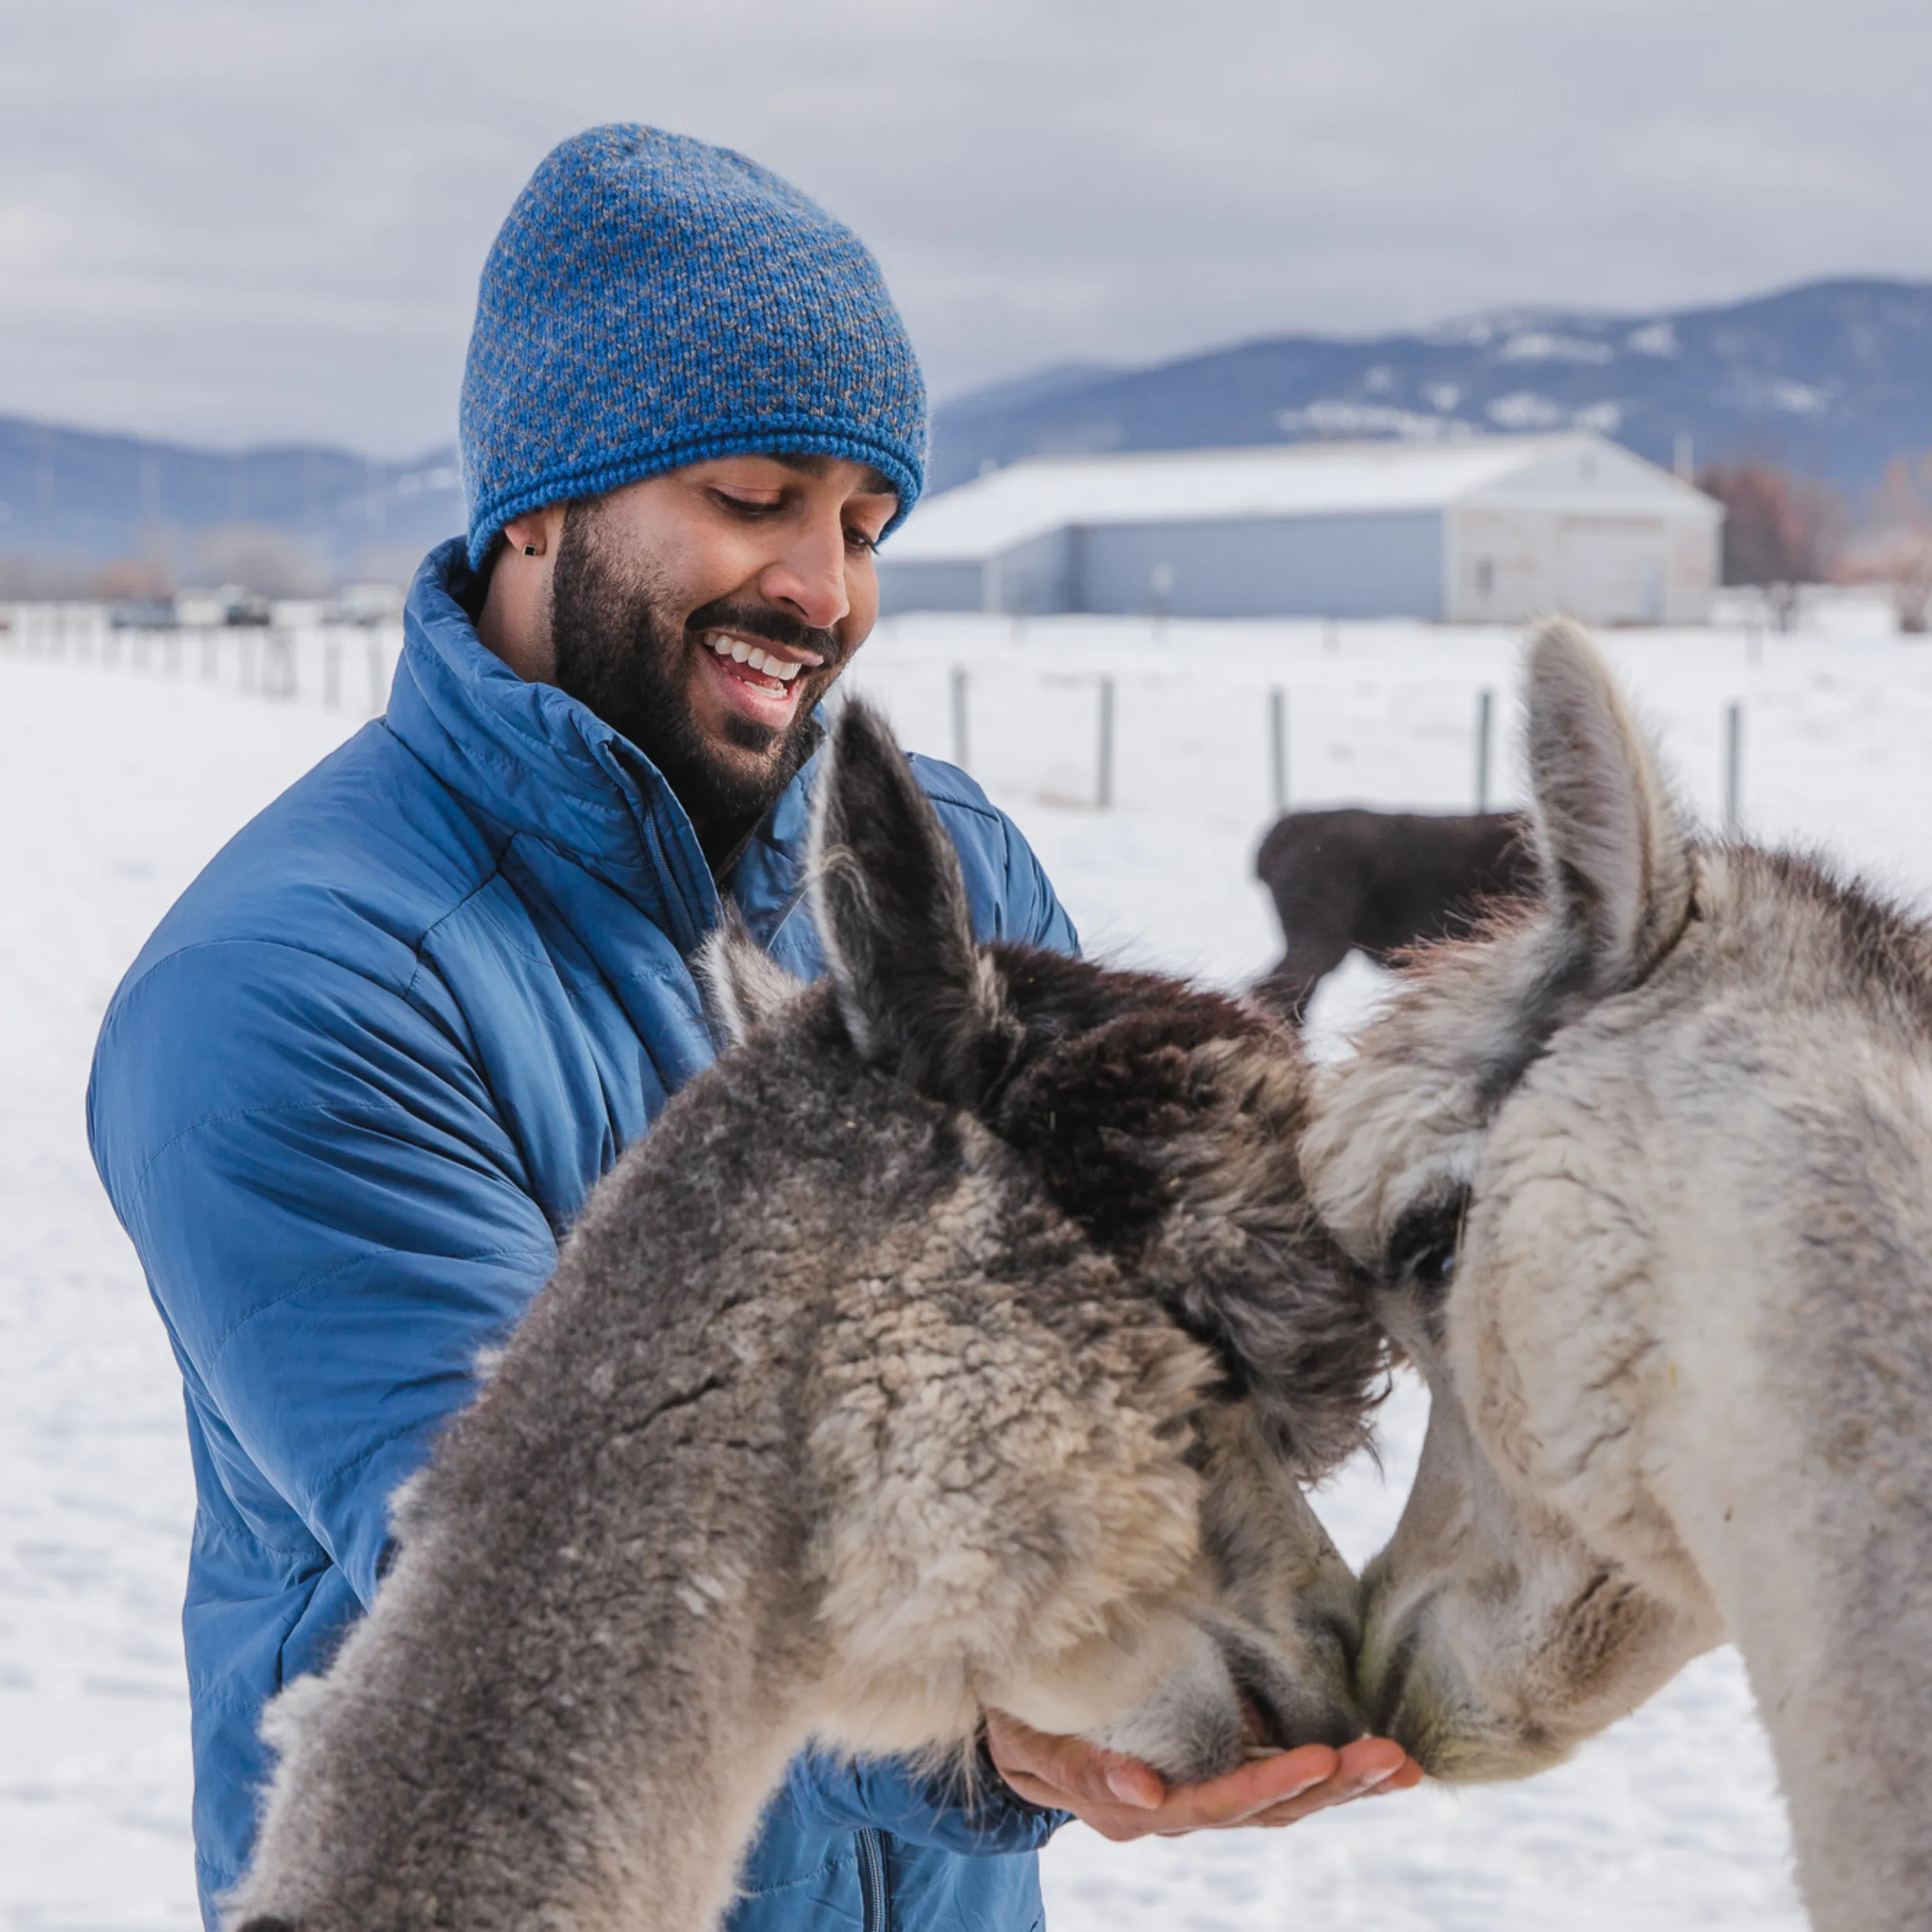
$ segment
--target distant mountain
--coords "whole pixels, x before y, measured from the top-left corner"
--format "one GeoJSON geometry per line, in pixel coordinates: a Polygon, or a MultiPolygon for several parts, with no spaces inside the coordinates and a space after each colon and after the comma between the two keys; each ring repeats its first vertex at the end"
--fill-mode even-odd
{"type": "Polygon", "coordinates": [[[930,489],[941,489],[1029,455],[1197,447],[1359,436],[1424,439],[1579,426],[1599,429],[1651,459],[1670,464],[1685,436],[1698,464],[1759,454],[1838,486],[1856,508],[1892,457],[1932,449],[1932,283],[1873,279],[1829,279],[1724,307],[1605,315],[1529,309],[1501,310],[1416,333],[1357,340],[1283,335],[1133,370],[1059,368],[958,398],[936,411],[930,489]]]}
{"type": "MultiPolygon", "coordinates": [[[[959,398],[936,411],[931,487],[939,489],[1030,454],[1190,447],[1371,435],[1425,439],[1585,425],[1666,464],[1687,435],[1698,462],[1763,454],[1845,489],[1856,509],[1893,456],[1932,449],[1932,283],[1826,280],[1731,306],[1614,315],[1505,310],[1416,333],[1364,340],[1272,337],[1141,368],[1062,363],[959,398]]],[[[321,589],[360,576],[404,580],[425,550],[464,523],[454,450],[394,464],[323,447],[271,447],[231,454],[0,416],[0,596],[139,582],[143,572],[178,583],[239,582],[272,593],[321,589]]]]}
{"type": "Polygon", "coordinates": [[[230,454],[0,416],[0,595],[9,574],[71,581],[112,561],[139,560],[178,582],[244,581],[272,592],[322,589],[352,578],[405,576],[429,546],[463,527],[462,497],[454,449],[439,449],[410,463],[380,462],[326,447],[272,447],[230,454]]]}

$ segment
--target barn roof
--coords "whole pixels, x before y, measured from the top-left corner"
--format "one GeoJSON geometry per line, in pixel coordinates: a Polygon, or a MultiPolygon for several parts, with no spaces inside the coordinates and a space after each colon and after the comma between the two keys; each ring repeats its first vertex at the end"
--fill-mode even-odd
{"type": "Polygon", "coordinates": [[[1420,444],[1382,440],[1027,459],[922,501],[884,553],[891,564],[967,560],[992,556],[1066,527],[1239,520],[1433,510],[1470,501],[1592,511],[1718,516],[1719,506],[1669,472],[1594,433],[1484,437],[1420,444]]]}

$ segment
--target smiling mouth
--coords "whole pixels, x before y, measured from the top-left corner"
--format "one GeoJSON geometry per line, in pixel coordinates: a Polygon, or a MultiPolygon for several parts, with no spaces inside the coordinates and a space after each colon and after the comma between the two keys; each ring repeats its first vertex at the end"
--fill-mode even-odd
{"type": "Polygon", "coordinates": [[[803,671],[821,667],[824,660],[813,653],[790,653],[781,647],[724,629],[711,629],[701,633],[698,642],[717,658],[728,674],[754,689],[773,696],[792,697],[795,682],[803,671]]]}

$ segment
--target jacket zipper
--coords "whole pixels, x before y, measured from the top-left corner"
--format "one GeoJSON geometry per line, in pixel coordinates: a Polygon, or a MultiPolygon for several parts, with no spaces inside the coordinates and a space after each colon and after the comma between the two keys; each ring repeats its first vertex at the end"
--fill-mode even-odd
{"type": "Polygon", "coordinates": [[[859,1872],[862,1888],[863,1932],[892,1932],[881,1832],[874,1828],[865,1828],[856,1834],[859,1872]]]}

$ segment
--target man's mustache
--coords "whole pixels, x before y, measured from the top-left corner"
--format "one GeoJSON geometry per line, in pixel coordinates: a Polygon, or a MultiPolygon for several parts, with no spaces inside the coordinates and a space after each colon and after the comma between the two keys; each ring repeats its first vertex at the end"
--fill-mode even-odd
{"type": "Polygon", "coordinates": [[[707,631],[723,629],[816,656],[828,671],[838,669],[846,653],[835,632],[809,625],[790,614],[772,607],[749,605],[720,600],[699,608],[686,620],[686,636],[695,640],[707,631]]]}

